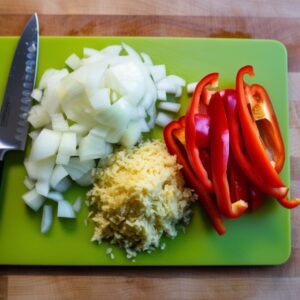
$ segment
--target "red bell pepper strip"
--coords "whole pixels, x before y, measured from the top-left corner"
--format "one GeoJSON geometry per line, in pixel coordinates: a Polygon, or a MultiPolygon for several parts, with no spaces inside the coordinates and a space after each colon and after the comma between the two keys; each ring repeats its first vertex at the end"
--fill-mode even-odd
{"type": "MultiPolygon", "coordinates": [[[[195,117],[196,138],[196,144],[198,148],[207,149],[209,149],[210,145],[210,137],[209,133],[210,127],[210,119],[208,115],[206,114],[196,114],[195,117]]],[[[201,158],[201,153],[200,156],[201,158]]]]}
{"type": "MultiPolygon", "coordinates": [[[[210,120],[208,115],[206,114],[198,114],[196,115],[195,115],[196,137],[196,144],[198,148],[205,149],[209,149],[210,143],[209,133],[210,125],[210,120]]],[[[185,145],[185,117],[183,116],[177,121],[181,124],[182,128],[176,129],[174,132],[175,136],[181,141],[181,143],[185,145]]]]}
{"type": "Polygon", "coordinates": [[[285,187],[274,167],[270,161],[266,151],[260,137],[260,134],[253,117],[249,110],[249,101],[246,95],[244,79],[243,78],[245,74],[252,76],[254,76],[253,67],[251,66],[245,66],[239,70],[237,76],[236,80],[237,100],[237,106],[239,117],[240,122],[243,134],[246,138],[245,141],[245,145],[247,149],[247,153],[253,164],[259,169],[262,176],[266,182],[274,187],[285,187]]]}
{"type": "Polygon", "coordinates": [[[208,110],[211,122],[211,159],[212,177],[218,206],[224,216],[231,218],[237,218],[247,209],[248,205],[242,198],[233,203],[231,202],[230,191],[227,175],[227,169],[228,165],[230,144],[229,143],[229,132],[227,119],[222,98],[218,92],[211,98],[208,110]]]}
{"type": "Polygon", "coordinates": [[[228,92],[226,97],[224,97],[226,112],[229,125],[230,134],[236,142],[230,144],[233,154],[241,169],[245,175],[260,191],[277,199],[281,205],[287,208],[293,208],[300,204],[300,200],[296,198],[289,201],[286,196],[288,192],[288,188],[284,186],[285,187],[274,187],[267,183],[262,176],[259,169],[255,168],[251,161],[246,157],[243,151],[242,146],[243,142],[239,125],[239,120],[237,112],[237,103],[235,91],[231,91],[231,93],[228,92]]]}
{"type": "Polygon", "coordinates": [[[237,112],[237,105],[236,94],[234,90],[230,91],[232,92],[227,92],[226,97],[224,97],[225,109],[226,109],[227,119],[229,123],[229,128],[230,134],[235,142],[230,144],[232,151],[237,162],[239,166],[247,178],[256,186],[262,191],[267,194],[276,198],[281,197],[285,197],[288,192],[288,188],[274,188],[264,183],[264,182],[259,173],[257,173],[253,166],[243,151],[243,142],[242,138],[239,124],[239,120],[237,112]]]}
{"type": "Polygon", "coordinates": [[[232,153],[229,155],[228,176],[230,189],[231,201],[235,202],[242,199],[248,202],[249,197],[248,196],[248,187],[249,183],[241,170],[238,165],[232,153]]]}
{"type": "Polygon", "coordinates": [[[194,189],[197,194],[199,198],[200,202],[207,213],[212,223],[218,234],[222,235],[225,233],[225,229],[223,221],[221,216],[215,204],[212,200],[209,194],[204,187],[198,180],[189,164],[187,156],[184,149],[184,145],[179,145],[179,141],[177,142],[173,134],[174,130],[182,128],[182,126],[179,121],[173,121],[167,125],[164,129],[164,139],[169,152],[173,155],[176,155],[177,161],[182,167],[182,171],[190,187],[194,189]]]}
{"type": "Polygon", "coordinates": [[[199,180],[209,192],[213,192],[213,183],[208,177],[207,171],[205,169],[201,161],[199,150],[197,146],[196,140],[196,136],[195,115],[201,112],[199,106],[201,102],[201,96],[207,85],[211,85],[212,87],[216,87],[218,83],[218,73],[213,73],[204,77],[197,85],[195,90],[193,94],[192,101],[189,108],[185,118],[186,124],[185,133],[186,145],[186,149],[189,161],[193,169],[195,174],[199,180]]]}
{"type": "Polygon", "coordinates": [[[245,88],[252,113],[258,127],[261,139],[267,151],[270,156],[271,160],[274,164],[276,172],[280,173],[284,164],[285,158],[285,154],[284,145],[278,122],[269,96],[266,90],[260,84],[254,84],[245,88]]]}
{"type": "Polygon", "coordinates": [[[260,208],[266,197],[266,195],[264,194],[258,189],[254,186],[250,186],[249,189],[249,193],[250,211],[253,212],[260,208]]]}

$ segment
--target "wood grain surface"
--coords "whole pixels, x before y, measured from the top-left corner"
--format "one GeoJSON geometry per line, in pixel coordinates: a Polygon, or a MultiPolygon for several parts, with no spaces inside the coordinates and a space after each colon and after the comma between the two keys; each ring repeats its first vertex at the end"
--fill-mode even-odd
{"type": "MultiPolygon", "coordinates": [[[[290,128],[291,192],[293,196],[300,195],[300,13],[300,0],[236,1],[231,0],[225,1],[218,0],[204,1],[189,0],[185,1],[142,0],[128,1],[103,1],[91,0],[61,1],[57,0],[47,1],[0,0],[0,35],[19,35],[30,14],[34,11],[39,12],[41,35],[109,35],[164,36],[225,37],[257,38],[276,39],[281,41],[287,46],[289,63],[289,95],[290,113],[289,124],[290,128]]],[[[292,255],[288,262],[281,266],[269,267],[157,268],[112,268],[12,267],[0,267],[0,299],[223,299],[298,299],[300,294],[300,228],[299,209],[292,211],[292,255]]]]}

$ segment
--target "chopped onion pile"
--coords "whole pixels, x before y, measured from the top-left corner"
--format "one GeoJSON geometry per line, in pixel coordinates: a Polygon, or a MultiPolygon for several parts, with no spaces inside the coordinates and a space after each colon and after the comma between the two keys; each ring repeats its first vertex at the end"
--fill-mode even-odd
{"type": "Polygon", "coordinates": [[[163,127],[174,118],[172,114],[180,111],[180,104],[172,102],[167,102],[167,94],[172,94],[176,97],[180,97],[182,93],[182,88],[187,83],[181,78],[174,75],[167,75],[165,65],[154,65],[150,57],[144,53],[140,55],[133,49],[126,44],[109,46],[101,50],[83,48],[83,59],[74,54],[70,55],[65,62],[68,68],[46,70],[40,80],[38,88],[33,91],[32,97],[36,102],[29,113],[28,120],[34,129],[28,134],[32,140],[31,152],[24,163],[28,175],[24,182],[29,191],[22,197],[27,205],[37,212],[44,204],[41,232],[45,233],[50,229],[52,222],[53,210],[47,199],[58,205],[57,216],[65,218],[74,218],[81,207],[81,200],[77,199],[73,205],[66,201],[62,193],[66,191],[73,182],[86,187],[92,183],[91,171],[96,165],[96,160],[102,159],[112,153],[114,144],[119,144],[126,147],[131,147],[138,143],[143,132],[149,132],[156,124],[163,127]],[[156,114],[157,100],[163,101],[157,107],[163,111],[156,114]]]}

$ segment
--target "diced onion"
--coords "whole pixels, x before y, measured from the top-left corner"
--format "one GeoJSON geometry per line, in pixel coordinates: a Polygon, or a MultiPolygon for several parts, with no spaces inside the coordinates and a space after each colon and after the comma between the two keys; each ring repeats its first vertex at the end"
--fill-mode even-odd
{"type": "Polygon", "coordinates": [[[92,107],[96,112],[100,112],[106,109],[111,105],[110,100],[110,89],[106,88],[102,88],[104,89],[98,89],[92,92],[89,96],[89,100],[90,104],[92,107]]]}
{"type": "MultiPolygon", "coordinates": [[[[166,75],[166,65],[154,65],[149,55],[145,53],[140,54],[134,49],[125,43],[121,45],[111,45],[100,50],[89,48],[83,48],[83,59],[75,54],[71,54],[65,61],[67,67],[62,69],[47,69],[42,76],[37,89],[32,92],[32,98],[39,102],[30,109],[28,120],[35,130],[29,134],[32,140],[31,150],[28,157],[24,163],[28,176],[23,182],[30,191],[23,196],[24,201],[33,209],[37,210],[43,205],[46,198],[58,202],[58,217],[75,218],[75,211],[79,211],[81,202],[77,199],[73,206],[63,198],[62,193],[68,190],[73,182],[86,187],[92,183],[92,170],[96,164],[95,160],[104,158],[111,154],[115,144],[120,144],[125,147],[132,147],[140,140],[143,132],[149,132],[156,124],[163,126],[172,120],[171,115],[161,112],[156,114],[157,100],[167,101],[167,94],[171,93],[180,98],[185,81],[176,75],[166,75]]],[[[48,232],[52,222],[53,207],[44,205],[41,232],[48,232]]],[[[176,112],[180,109],[180,104],[166,102],[158,105],[159,109],[176,112]]]]}
{"type": "Polygon", "coordinates": [[[62,179],[54,188],[55,191],[60,192],[65,192],[69,189],[72,184],[72,182],[70,178],[68,177],[66,177],[62,179]]]}
{"type": "Polygon", "coordinates": [[[131,121],[129,124],[127,129],[123,135],[120,141],[121,145],[128,148],[133,147],[140,139],[141,135],[141,131],[140,124],[139,120],[135,121],[131,121]]]}
{"type": "Polygon", "coordinates": [[[152,59],[151,59],[149,55],[145,53],[141,53],[141,57],[142,57],[145,64],[151,66],[149,65],[153,65],[152,59]]]}
{"type": "Polygon", "coordinates": [[[99,51],[91,48],[83,48],[83,53],[84,57],[89,57],[99,54],[99,51]]]}
{"type": "Polygon", "coordinates": [[[23,195],[22,197],[24,201],[29,207],[35,211],[38,211],[39,209],[43,204],[45,200],[45,199],[42,195],[38,194],[36,190],[34,188],[23,195]]]}
{"type": "Polygon", "coordinates": [[[149,69],[152,77],[155,83],[161,80],[166,77],[166,69],[165,65],[155,65],[153,66],[149,66],[149,69]]]}
{"type": "Polygon", "coordinates": [[[61,133],[51,130],[45,128],[41,131],[39,135],[33,142],[31,150],[30,160],[35,161],[44,159],[52,156],[56,154],[60,144],[61,134],[61,133]]]}
{"type": "Polygon", "coordinates": [[[159,102],[158,108],[164,110],[172,112],[178,112],[180,110],[181,106],[179,103],[171,102],[161,102],[160,104],[159,102]]]}
{"type": "Polygon", "coordinates": [[[44,126],[50,123],[51,119],[49,114],[45,108],[41,105],[37,105],[33,106],[29,113],[28,122],[35,128],[39,128],[44,126]]]}
{"type": "Polygon", "coordinates": [[[163,127],[164,127],[173,120],[173,117],[172,116],[168,114],[163,112],[159,112],[156,119],[156,122],[155,122],[158,126],[163,127]]]}
{"type": "Polygon", "coordinates": [[[41,225],[41,232],[44,233],[48,232],[50,229],[52,225],[53,221],[53,207],[50,205],[44,205],[43,210],[42,220],[41,225]]]}
{"type": "Polygon", "coordinates": [[[49,183],[48,181],[44,181],[38,180],[35,185],[35,188],[38,194],[43,195],[41,196],[47,197],[48,194],[50,189],[49,183]]]}
{"type": "Polygon", "coordinates": [[[35,184],[34,182],[30,177],[26,176],[25,175],[24,183],[25,187],[30,190],[34,188],[35,184]]]}
{"type": "Polygon", "coordinates": [[[82,201],[80,197],[78,197],[72,206],[74,211],[78,213],[80,211],[81,207],[81,205],[82,201]]]}
{"type": "Polygon", "coordinates": [[[187,92],[189,93],[193,93],[198,83],[199,82],[191,82],[193,83],[188,83],[187,86],[187,92]]]}
{"type": "Polygon", "coordinates": [[[59,192],[50,192],[47,194],[47,198],[52,200],[56,202],[58,202],[64,200],[63,195],[59,192]]]}
{"type": "Polygon", "coordinates": [[[92,160],[79,161],[81,160],[77,157],[72,157],[70,160],[69,164],[65,166],[63,166],[73,180],[77,180],[81,177],[86,173],[94,168],[95,164],[94,160],[90,159],[92,160]]]}
{"type": "Polygon", "coordinates": [[[157,99],[162,101],[166,101],[167,99],[167,94],[165,90],[158,90],[157,93],[157,99]]]}
{"type": "Polygon", "coordinates": [[[70,68],[74,70],[78,68],[82,65],[81,59],[75,54],[72,54],[66,59],[65,64],[70,67],[70,68]]]}
{"type": "Polygon", "coordinates": [[[62,113],[56,113],[52,115],[51,114],[52,128],[53,130],[58,131],[67,131],[69,128],[68,123],[65,119],[62,113]]]}
{"type": "Polygon", "coordinates": [[[59,201],[58,204],[57,216],[60,218],[75,218],[75,214],[71,204],[68,201],[62,200],[63,201],[59,201]]]}
{"type": "Polygon", "coordinates": [[[37,161],[34,161],[26,159],[24,162],[24,166],[25,166],[27,173],[31,179],[39,180],[44,181],[49,181],[51,176],[52,172],[55,162],[55,157],[51,157],[49,158],[37,161]]]}
{"type": "Polygon", "coordinates": [[[34,89],[31,94],[31,97],[35,100],[39,102],[41,100],[43,92],[42,94],[42,91],[39,89],[34,89]]]}
{"type": "Polygon", "coordinates": [[[56,165],[54,169],[53,170],[50,180],[50,184],[52,188],[55,188],[61,180],[68,176],[68,173],[62,165],[56,165]]]}

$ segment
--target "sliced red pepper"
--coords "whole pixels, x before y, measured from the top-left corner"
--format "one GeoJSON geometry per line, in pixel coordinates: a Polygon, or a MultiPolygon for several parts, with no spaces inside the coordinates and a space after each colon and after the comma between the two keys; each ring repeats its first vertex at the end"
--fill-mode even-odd
{"type": "Polygon", "coordinates": [[[288,192],[288,188],[284,186],[285,187],[272,187],[269,183],[265,181],[260,172],[260,169],[255,168],[251,161],[246,157],[243,151],[242,146],[243,142],[239,125],[239,120],[237,112],[237,102],[236,95],[234,91],[230,92],[232,93],[227,93],[227,97],[224,97],[226,111],[228,118],[230,134],[235,141],[234,143],[231,143],[231,148],[235,158],[244,174],[260,191],[277,199],[281,205],[287,208],[293,208],[300,204],[300,199],[293,199],[290,202],[286,196],[288,192]]]}
{"type": "Polygon", "coordinates": [[[260,134],[261,139],[263,142],[269,156],[269,161],[270,159],[276,170],[278,174],[282,169],[284,164],[285,158],[285,154],[284,145],[280,129],[273,107],[272,103],[268,94],[266,90],[261,85],[257,84],[253,84],[253,85],[245,87],[251,110],[260,134]]]}
{"type": "Polygon", "coordinates": [[[173,133],[176,130],[182,128],[182,126],[179,121],[173,121],[167,125],[164,129],[164,139],[169,152],[173,155],[176,155],[177,161],[182,167],[182,171],[190,187],[193,188],[199,197],[200,202],[207,213],[212,223],[218,234],[222,235],[225,233],[225,229],[223,221],[221,216],[215,204],[212,200],[209,194],[198,180],[193,171],[190,165],[188,160],[187,155],[184,149],[184,145],[179,145],[173,133]]]}
{"type": "Polygon", "coordinates": [[[229,218],[237,218],[246,210],[248,206],[244,199],[240,199],[233,203],[231,202],[230,191],[227,175],[227,169],[228,165],[230,144],[229,143],[229,131],[227,119],[222,98],[220,93],[216,93],[211,99],[208,109],[211,123],[211,159],[212,177],[218,205],[223,215],[229,218]]]}
{"type": "Polygon", "coordinates": [[[218,83],[218,73],[213,73],[204,77],[197,85],[193,95],[191,104],[186,115],[185,121],[186,121],[185,135],[186,143],[186,149],[189,161],[198,179],[204,186],[209,192],[213,192],[213,183],[209,178],[206,170],[201,161],[199,150],[197,146],[196,140],[196,136],[195,115],[201,113],[200,108],[201,96],[208,85],[211,85],[212,87],[216,87],[218,83]]]}
{"type": "Polygon", "coordinates": [[[267,196],[254,186],[250,186],[249,189],[249,197],[250,207],[250,211],[253,212],[260,208],[262,205],[266,197],[267,196]]]}
{"type": "Polygon", "coordinates": [[[243,143],[239,124],[239,120],[237,112],[237,105],[236,94],[233,90],[231,93],[227,93],[227,97],[224,97],[226,111],[229,124],[230,135],[235,142],[231,144],[231,148],[233,152],[235,158],[246,177],[255,185],[261,190],[267,194],[277,198],[286,196],[288,192],[288,188],[275,188],[265,183],[262,179],[259,173],[257,173],[250,161],[246,157],[242,147],[243,143]]]}
{"type": "MultiPolygon", "coordinates": [[[[210,120],[208,115],[206,114],[199,114],[195,115],[196,136],[196,144],[198,148],[205,149],[209,149],[210,143],[209,136],[210,120]]],[[[186,118],[182,117],[177,121],[181,124],[182,128],[176,129],[174,132],[175,136],[181,141],[181,143],[185,145],[185,119],[186,118]]]]}
{"type": "Polygon", "coordinates": [[[248,183],[243,173],[239,167],[234,157],[231,152],[229,157],[228,174],[230,191],[231,199],[232,203],[242,199],[248,202],[249,197],[248,196],[248,183]]]}
{"type": "MultiPolygon", "coordinates": [[[[210,143],[210,137],[209,133],[210,127],[210,119],[208,115],[206,114],[196,114],[195,117],[196,138],[196,144],[198,148],[205,149],[209,149],[210,143]]],[[[200,156],[201,158],[201,153],[200,156]]]]}
{"type": "Polygon", "coordinates": [[[251,109],[248,98],[246,95],[244,79],[244,75],[254,76],[253,67],[251,66],[245,66],[239,70],[237,76],[236,80],[237,98],[237,105],[238,113],[242,131],[245,138],[245,144],[247,149],[247,153],[249,156],[252,162],[260,172],[265,182],[269,184],[274,187],[285,187],[274,167],[270,161],[266,151],[260,137],[260,134],[255,122],[251,109]]]}

